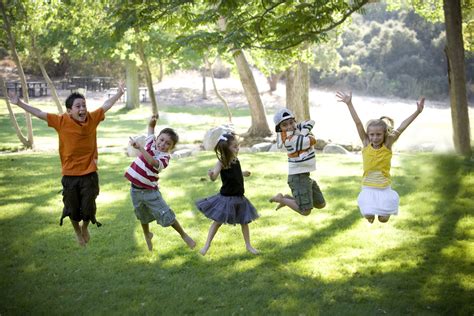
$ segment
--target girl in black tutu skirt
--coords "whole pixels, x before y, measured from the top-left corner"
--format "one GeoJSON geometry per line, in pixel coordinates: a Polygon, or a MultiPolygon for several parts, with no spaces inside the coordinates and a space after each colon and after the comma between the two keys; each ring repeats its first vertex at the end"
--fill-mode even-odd
{"type": "Polygon", "coordinates": [[[196,201],[197,208],[207,217],[214,220],[210,227],[205,245],[200,251],[202,255],[206,254],[217,231],[223,223],[230,224],[240,224],[246,247],[249,252],[253,254],[258,254],[258,251],[251,246],[248,223],[259,217],[254,206],[251,203],[244,195],[244,182],[243,177],[250,177],[250,172],[241,170],[240,162],[237,158],[239,148],[239,144],[236,138],[233,134],[227,133],[219,137],[218,142],[214,149],[216,153],[218,160],[214,168],[209,170],[208,174],[211,180],[214,182],[220,173],[222,186],[218,194],[196,201]]]}

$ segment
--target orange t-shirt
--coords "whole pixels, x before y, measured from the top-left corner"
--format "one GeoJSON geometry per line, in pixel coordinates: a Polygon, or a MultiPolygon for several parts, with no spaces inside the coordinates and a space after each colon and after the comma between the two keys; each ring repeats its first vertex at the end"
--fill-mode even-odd
{"type": "Polygon", "coordinates": [[[87,112],[87,118],[85,123],[80,123],[74,120],[67,114],[60,115],[48,113],[47,118],[48,126],[52,127],[57,131],[59,138],[59,151],[61,162],[63,175],[78,176],[87,174],[97,170],[97,162],[98,156],[96,130],[98,125],[105,117],[103,107],[91,112],[87,112]]]}

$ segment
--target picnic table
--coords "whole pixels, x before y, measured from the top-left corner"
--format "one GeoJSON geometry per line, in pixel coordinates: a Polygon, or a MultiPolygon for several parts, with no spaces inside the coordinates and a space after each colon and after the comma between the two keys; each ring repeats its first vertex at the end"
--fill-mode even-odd
{"type": "Polygon", "coordinates": [[[71,76],[68,81],[68,88],[84,88],[91,91],[101,91],[109,89],[111,85],[113,78],[109,77],[91,76],[71,76]]]}
{"type": "MultiPolygon", "coordinates": [[[[142,102],[147,102],[148,90],[146,87],[139,87],[139,95],[142,102]]],[[[107,97],[109,98],[117,93],[117,88],[111,88],[113,89],[109,89],[107,93],[107,97]]],[[[126,94],[127,92],[125,87],[125,92],[122,96],[120,101],[125,102],[126,98],[126,94]]]]}
{"type": "MultiPolygon", "coordinates": [[[[28,81],[27,84],[29,97],[39,97],[48,95],[48,86],[46,82],[42,81],[28,81]]],[[[23,97],[23,93],[22,89],[21,84],[20,82],[11,82],[7,83],[7,92],[14,91],[18,96],[23,97]]]]}

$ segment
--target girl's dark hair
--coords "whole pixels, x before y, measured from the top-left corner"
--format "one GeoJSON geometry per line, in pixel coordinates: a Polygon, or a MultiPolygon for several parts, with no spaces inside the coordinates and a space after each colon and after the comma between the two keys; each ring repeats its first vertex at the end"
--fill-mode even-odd
{"type": "Polygon", "coordinates": [[[235,157],[234,158],[234,153],[230,150],[230,146],[231,142],[236,140],[236,138],[235,134],[231,133],[226,133],[221,136],[216,145],[214,149],[215,152],[218,159],[222,164],[224,169],[225,169],[229,168],[232,161],[235,157]]]}
{"type": "Polygon", "coordinates": [[[171,128],[165,128],[161,130],[158,136],[162,134],[166,134],[169,135],[169,136],[173,142],[173,146],[169,149],[173,149],[178,142],[179,141],[179,137],[177,133],[171,128]]]}
{"type": "Polygon", "coordinates": [[[65,103],[67,109],[71,109],[75,99],[84,99],[85,101],[85,98],[83,94],[76,92],[74,92],[70,94],[66,100],[65,103]]]}

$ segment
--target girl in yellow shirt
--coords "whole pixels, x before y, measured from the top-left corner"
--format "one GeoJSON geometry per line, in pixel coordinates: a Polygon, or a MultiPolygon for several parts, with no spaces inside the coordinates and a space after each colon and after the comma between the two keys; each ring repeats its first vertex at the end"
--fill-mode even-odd
{"type": "Polygon", "coordinates": [[[398,215],[399,197],[397,192],[391,189],[391,183],[390,172],[392,153],[392,146],[402,133],[414,120],[423,110],[425,98],[421,98],[417,105],[417,110],[400,124],[397,129],[393,129],[393,120],[387,117],[383,117],[369,121],[365,129],[358,116],[352,103],[352,93],[347,94],[339,91],[335,94],[339,99],[338,101],[346,104],[355,123],[358,133],[363,144],[363,148],[362,152],[364,173],[362,183],[362,189],[358,197],[358,205],[363,216],[372,224],[377,214],[379,222],[384,223],[388,221],[391,215],[398,215]]]}

